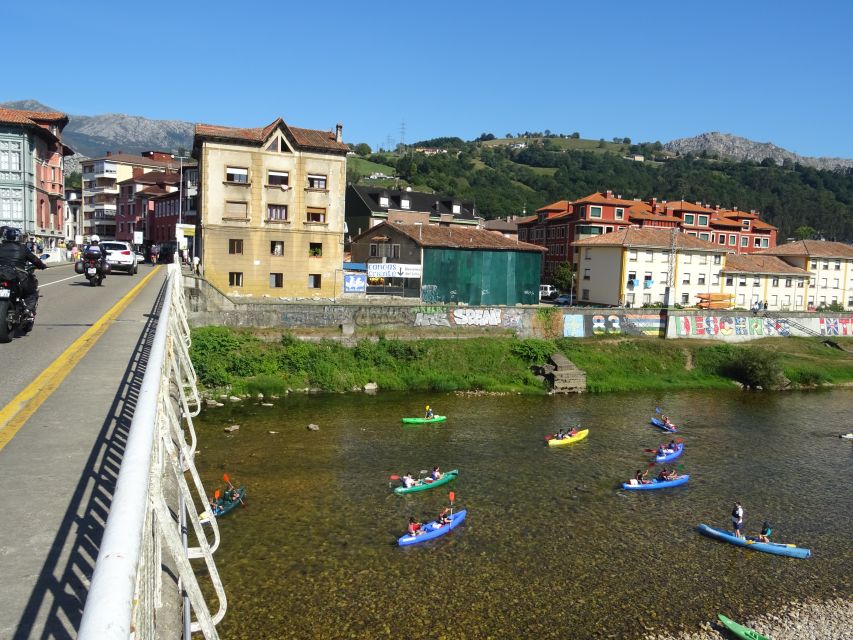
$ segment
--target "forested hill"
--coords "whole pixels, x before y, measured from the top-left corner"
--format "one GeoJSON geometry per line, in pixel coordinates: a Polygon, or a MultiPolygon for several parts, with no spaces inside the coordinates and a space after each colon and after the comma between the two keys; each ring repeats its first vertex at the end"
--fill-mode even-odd
{"type": "MultiPolygon", "coordinates": [[[[821,170],[789,162],[781,166],[770,160],[760,163],[727,161],[691,155],[677,156],[666,153],[659,143],[648,145],[615,144],[591,141],[589,150],[567,148],[560,140],[545,139],[519,149],[507,144],[441,139],[449,153],[428,156],[414,151],[403,154],[374,154],[368,157],[372,162],[392,167],[402,182],[415,188],[439,192],[474,201],[479,215],[490,218],[534,212],[537,208],[562,199],[571,200],[595,192],[609,189],[625,198],[682,199],[760,212],[763,220],[778,227],[780,242],[802,227],[812,227],[817,237],[845,242],[853,242],[853,169],[821,170]],[[626,159],[627,153],[643,153],[644,163],[626,159]]],[[[372,184],[353,169],[348,178],[367,184],[372,184]]],[[[431,146],[434,140],[412,146],[431,146]]]]}

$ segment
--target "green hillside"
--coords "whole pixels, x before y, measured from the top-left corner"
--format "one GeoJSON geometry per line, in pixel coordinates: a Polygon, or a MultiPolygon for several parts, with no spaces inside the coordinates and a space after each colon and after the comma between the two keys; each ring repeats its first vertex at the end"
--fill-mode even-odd
{"type": "Polygon", "coordinates": [[[533,211],[549,203],[609,189],[626,198],[682,199],[760,212],[764,221],[779,227],[779,239],[808,234],[810,227],[815,237],[846,242],[853,241],[853,170],[820,170],[788,162],[781,167],[771,163],[732,162],[709,157],[675,156],[665,153],[659,143],[630,144],[551,136],[543,137],[493,139],[465,142],[455,138],[439,138],[412,146],[442,146],[435,141],[447,141],[448,153],[428,156],[410,151],[404,154],[374,154],[367,160],[355,158],[348,159],[350,179],[373,184],[351,176],[379,171],[399,176],[398,185],[447,194],[474,202],[478,214],[488,219],[533,211]],[[624,158],[631,153],[645,156],[645,163],[624,158]],[[520,141],[529,143],[522,149],[513,149],[511,145],[520,141]]]}

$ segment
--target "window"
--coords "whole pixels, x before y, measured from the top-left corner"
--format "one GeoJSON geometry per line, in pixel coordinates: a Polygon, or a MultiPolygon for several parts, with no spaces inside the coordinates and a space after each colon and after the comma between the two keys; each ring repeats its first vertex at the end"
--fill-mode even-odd
{"type": "Polygon", "coordinates": [[[628,257],[629,261],[636,261],[637,259],[638,254],[636,250],[629,250],[628,253],[628,257]]]}
{"type": "Polygon", "coordinates": [[[698,226],[708,227],[708,216],[706,215],[698,215],[697,219],[698,221],[698,226]]]}
{"type": "Polygon", "coordinates": [[[309,250],[308,255],[311,257],[322,257],[322,243],[309,243],[309,250]]]}
{"type": "Polygon", "coordinates": [[[804,280],[802,279],[798,279],[797,282],[797,287],[800,288],[804,288],[804,280]]]}
{"type": "Polygon", "coordinates": [[[735,234],[729,234],[729,244],[730,246],[734,246],[736,245],[736,241],[737,235],[735,234]]]}
{"type": "Polygon", "coordinates": [[[724,245],[726,244],[726,236],[725,234],[721,234],[718,236],[718,240],[719,244],[724,245]]]}
{"type": "Polygon", "coordinates": [[[229,272],[229,286],[234,287],[243,287],[243,272],[229,272]]]}
{"type": "Polygon", "coordinates": [[[308,288],[313,289],[321,289],[321,274],[308,274],[308,288]]]}
{"type": "Polygon", "coordinates": [[[224,218],[247,219],[248,217],[248,202],[227,201],[225,207],[225,211],[224,218]]]}
{"type": "Polygon", "coordinates": [[[267,184],[273,186],[277,186],[288,185],[289,177],[288,172],[274,171],[270,170],[268,173],[267,184]]]}
{"type": "Polygon", "coordinates": [[[737,299],[737,305],[742,307],[745,306],[745,295],[743,294],[738,294],[737,299]]]}
{"type": "Polygon", "coordinates": [[[753,240],[753,246],[756,247],[760,247],[761,245],[761,239],[757,237],[756,236],[753,240]]]}
{"type": "Polygon", "coordinates": [[[271,255],[281,257],[279,256],[283,256],[284,242],[282,241],[270,241],[270,251],[271,255]]]}
{"type": "Polygon", "coordinates": [[[822,268],[824,269],[828,269],[829,267],[829,265],[828,260],[824,260],[822,263],[822,268]]]}
{"type": "Polygon", "coordinates": [[[822,288],[826,288],[827,286],[827,278],[822,278],[821,281],[821,286],[822,288]]]}
{"type": "Polygon", "coordinates": [[[691,264],[693,255],[691,254],[682,254],[682,260],[684,264],[691,264]]]}
{"type": "Polygon", "coordinates": [[[228,243],[228,254],[243,254],[243,239],[229,239],[228,243]]]}
{"type": "Polygon", "coordinates": [[[590,271],[592,271],[588,268],[585,268],[583,274],[583,279],[586,280],[590,280],[590,271]]]}
{"type": "Polygon", "coordinates": [[[283,273],[269,273],[269,288],[283,288],[283,273]]]}
{"type": "Polygon", "coordinates": [[[743,236],[741,239],[741,247],[747,247],[748,245],[748,240],[749,240],[748,236],[743,236]]]}
{"type": "Polygon", "coordinates": [[[742,226],[745,230],[749,229],[750,225],[750,221],[747,219],[742,221],[742,226]]]}
{"type": "Polygon", "coordinates": [[[629,271],[628,274],[628,278],[627,278],[629,283],[636,279],[637,278],[636,273],[636,271],[629,271]]]}
{"type": "Polygon", "coordinates": [[[585,260],[590,260],[591,258],[591,251],[589,248],[585,248],[584,251],[584,256],[585,260]]]}
{"type": "Polygon", "coordinates": [[[615,208],[615,219],[618,220],[623,220],[624,218],[624,208],[615,208]]]}
{"type": "Polygon", "coordinates": [[[686,284],[689,285],[691,281],[691,275],[689,272],[685,272],[682,276],[682,284],[686,284]]]}
{"type": "Polygon", "coordinates": [[[652,272],[645,272],[644,275],[644,281],[647,282],[651,282],[653,277],[652,274],[652,272]]]}
{"type": "Polygon", "coordinates": [[[645,261],[648,262],[652,262],[654,259],[654,252],[652,251],[646,251],[645,254],[645,261]]]}
{"type": "Polygon", "coordinates": [[[700,232],[698,235],[699,239],[707,241],[710,241],[710,234],[706,232],[700,232]]]}
{"type": "Polygon", "coordinates": [[[689,294],[685,293],[681,293],[681,302],[684,306],[685,305],[689,304],[689,294]]]}
{"type": "Polygon", "coordinates": [[[272,221],[288,221],[287,206],[285,205],[269,204],[267,207],[267,220],[272,221]]]}
{"type": "Polygon", "coordinates": [[[733,286],[734,282],[733,276],[727,276],[726,279],[726,286],[733,286]]]}
{"type": "Polygon", "coordinates": [[[461,213],[461,205],[459,204],[453,204],[452,207],[452,213],[457,215],[461,213]]]}
{"type": "Polygon", "coordinates": [[[756,287],[760,286],[760,278],[759,276],[755,276],[753,282],[753,286],[756,287]]]}
{"type": "Polygon", "coordinates": [[[837,271],[841,269],[841,264],[840,260],[836,260],[834,263],[834,269],[837,271]]]}
{"type": "Polygon", "coordinates": [[[589,300],[590,295],[589,290],[590,289],[583,289],[582,292],[582,299],[585,300],[589,300]]]}
{"type": "Polygon", "coordinates": [[[389,205],[389,200],[387,196],[380,196],[379,201],[379,203],[380,207],[387,208],[389,205]]]}
{"type": "Polygon", "coordinates": [[[668,273],[669,272],[665,271],[660,273],[660,282],[665,283],[668,281],[668,273]]]}
{"type": "Polygon", "coordinates": [[[694,225],[695,221],[695,215],[693,214],[689,214],[685,213],[683,217],[684,223],[686,225],[694,225]]]}
{"type": "Polygon", "coordinates": [[[589,206],[589,212],[590,218],[602,218],[602,206],[589,206]]]}
{"type": "Polygon", "coordinates": [[[308,222],[322,223],[326,222],[326,208],[307,207],[307,214],[306,218],[308,222]]]}
{"type": "Polygon", "coordinates": [[[774,277],[773,279],[772,277],[772,285],[773,287],[777,287],[779,284],[779,279],[778,277],[774,277]]]}
{"type": "Polygon", "coordinates": [[[408,197],[404,197],[402,198],[401,199],[401,208],[404,209],[410,209],[410,201],[408,197]]]}
{"type": "Polygon", "coordinates": [[[705,285],[706,283],[706,278],[705,274],[698,274],[697,277],[697,284],[700,285],[705,285]]]}
{"type": "Polygon", "coordinates": [[[837,289],[839,288],[839,280],[838,278],[834,278],[832,288],[837,289]]]}
{"type": "Polygon", "coordinates": [[[651,294],[643,294],[643,304],[651,304],[651,294]]]}
{"type": "Polygon", "coordinates": [[[809,286],[811,287],[815,287],[816,283],[816,280],[813,276],[809,281],[809,286]]]}
{"type": "Polygon", "coordinates": [[[369,246],[369,257],[379,257],[379,245],[375,244],[376,243],[371,243],[369,246]]]}
{"type": "Polygon", "coordinates": [[[268,146],[266,147],[266,151],[271,152],[278,152],[279,150],[279,138],[276,137],[276,138],[272,140],[268,146]]]}
{"type": "Polygon", "coordinates": [[[739,278],[738,285],[741,286],[746,286],[747,281],[745,276],[740,276],[739,278]]]}
{"type": "Polygon", "coordinates": [[[785,282],[785,287],[787,288],[791,288],[792,286],[792,280],[791,278],[787,278],[785,282]]]}
{"type": "Polygon", "coordinates": [[[248,168],[230,167],[226,167],[226,182],[245,184],[248,184],[248,168]]]}
{"type": "Polygon", "coordinates": [[[326,190],[327,188],[327,176],[323,175],[315,174],[308,174],[307,180],[308,184],[307,188],[311,189],[326,190]]]}
{"type": "Polygon", "coordinates": [[[812,270],[816,270],[818,265],[817,264],[817,260],[811,260],[810,266],[812,270]]]}

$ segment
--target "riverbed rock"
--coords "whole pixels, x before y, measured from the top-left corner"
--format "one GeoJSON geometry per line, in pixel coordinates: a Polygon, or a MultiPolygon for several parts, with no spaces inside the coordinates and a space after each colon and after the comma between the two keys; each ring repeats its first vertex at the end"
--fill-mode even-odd
{"type": "Polygon", "coordinates": [[[368,382],[368,383],[364,385],[363,390],[368,393],[375,393],[378,389],[378,384],[374,382],[368,382]]]}
{"type": "Polygon", "coordinates": [[[224,428],[224,432],[231,433],[240,429],[240,425],[232,425],[224,428]]]}
{"type": "Polygon", "coordinates": [[[267,407],[271,407],[275,405],[272,403],[268,403],[264,402],[266,403],[261,403],[260,402],[261,406],[267,407]]]}
{"type": "Polygon", "coordinates": [[[309,430],[314,431],[319,431],[319,429],[320,429],[318,425],[312,423],[307,426],[308,431],[309,430]]]}
{"type": "Polygon", "coordinates": [[[242,399],[239,397],[235,396],[231,395],[233,396],[229,396],[228,399],[231,402],[240,402],[242,399]]]}

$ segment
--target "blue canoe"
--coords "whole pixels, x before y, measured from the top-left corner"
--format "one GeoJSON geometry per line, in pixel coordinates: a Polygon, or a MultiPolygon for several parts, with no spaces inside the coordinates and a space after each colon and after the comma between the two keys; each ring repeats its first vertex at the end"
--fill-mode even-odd
{"type": "Polygon", "coordinates": [[[681,443],[677,443],[674,452],[661,455],[655,455],[655,463],[664,463],[673,460],[677,458],[682,454],[684,445],[681,443]]]}
{"type": "Polygon", "coordinates": [[[754,550],[777,555],[798,558],[807,558],[811,556],[810,549],[798,547],[794,545],[775,543],[771,542],[767,543],[760,542],[753,538],[739,538],[732,533],[722,530],[713,528],[704,524],[700,524],[697,528],[699,532],[722,541],[754,550]]]}
{"type": "Polygon", "coordinates": [[[665,431],[672,433],[676,433],[677,429],[675,425],[668,426],[661,420],[653,416],[650,421],[652,425],[653,425],[665,431]]]}
{"type": "Polygon", "coordinates": [[[683,475],[673,480],[662,481],[657,479],[653,479],[649,483],[632,485],[626,482],[622,484],[623,489],[635,491],[640,490],[654,490],[682,485],[687,483],[690,476],[689,475],[683,475]]]}
{"type": "Polygon", "coordinates": [[[451,522],[447,525],[441,526],[434,520],[423,525],[422,530],[425,532],[414,536],[408,534],[403,536],[398,539],[398,546],[407,546],[421,543],[449,533],[454,528],[464,521],[467,514],[467,510],[463,509],[452,514],[451,522]]]}

